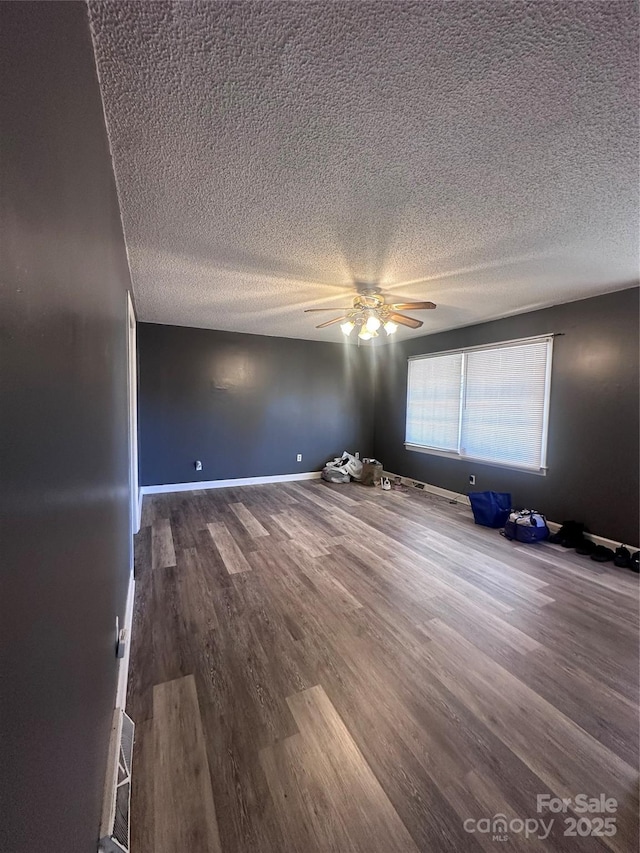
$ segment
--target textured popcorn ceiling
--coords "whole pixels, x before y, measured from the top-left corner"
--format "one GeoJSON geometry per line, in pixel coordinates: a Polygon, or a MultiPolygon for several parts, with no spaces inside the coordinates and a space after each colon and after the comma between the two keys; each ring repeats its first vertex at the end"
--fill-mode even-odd
{"type": "Polygon", "coordinates": [[[425,327],[402,335],[419,335],[630,286],[637,280],[638,155],[637,15],[632,2],[430,2],[127,2],[90,2],[89,7],[139,315],[145,321],[324,340],[340,339],[339,326],[316,331],[313,325],[334,315],[303,315],[303,308],[348,305],[355,281],[375,282],[395,299],[429,299],[439,304],[437,311],[419,313],[425,327]]]}

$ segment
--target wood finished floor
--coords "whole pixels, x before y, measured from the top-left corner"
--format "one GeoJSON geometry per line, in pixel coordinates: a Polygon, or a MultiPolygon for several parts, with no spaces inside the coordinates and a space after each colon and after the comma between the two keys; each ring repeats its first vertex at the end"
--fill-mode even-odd
{"type": "Polygon", "coordinates": [[[142,528],[136,539],[137,584],[127,709],[136,723],[131,817],[133,853],[388,853],[491,850],[630,851],[638,848],[638,582],[633,574],[548,545],[520,546],[473,524],[469,508],[420,492],[403,493],[311,481],[145,497],[142,528]],[[614,837],[564,837],[564,815],[536,814],[536,795],[547,793],[561,797],[605,794],[618,800],[614,837]],[[464,832],[463,821],[492,817],[498,813],[514,818],[556,818],[546,841],[512,832],[502,847],[490,834],[464,832]]]}

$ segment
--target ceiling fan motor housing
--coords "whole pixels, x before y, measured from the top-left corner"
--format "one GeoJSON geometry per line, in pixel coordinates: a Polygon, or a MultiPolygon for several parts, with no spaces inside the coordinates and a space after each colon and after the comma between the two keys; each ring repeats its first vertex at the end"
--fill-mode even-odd
{"type": "Polygon", "coordinates": [[[353,301],[354,309],[362,310],[367,309],[380,309],[384,304],[384,298],[377,293],[371,292],[365,293],[363,292],[355,297],[353,301]]]}

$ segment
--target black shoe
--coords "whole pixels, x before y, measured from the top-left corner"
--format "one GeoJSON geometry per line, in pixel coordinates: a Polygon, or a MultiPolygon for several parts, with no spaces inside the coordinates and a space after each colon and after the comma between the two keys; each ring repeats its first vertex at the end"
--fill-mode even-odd
{"type": "Polygon", "coordinates": [[[630,568],[636,573],[640,572],[640,551],[633,554],[630,558],[630,568]]]}
{"type": "Polygon", "coordinates": [[[549,537],[549,541],[555,544],[559,544],[566,548],[575,548],[584,539],[584,533],[588,531],[583,523],[574,521],[565,521],[557,533],[549,537]]]}
{"type": "Polygon", "coordinates": [[[614,558],[613,562],[616,567],[625,568],[629,568],[631,565],[631,555],[628,549],[622,545],[616,549],[614,558]]]}
{"type": "Polygon", "coordinates": [[[591,559],[597,562],[602,563],[608,562],[612,560],[614,556],[613,550],[601,545],[597,545],[591,557],[591,559]]]}
{"type": "Polygon", "coordinates": [[[576,553],[585,556],[593,554],[596,548],[596,544],[590,539],[583,537],[578,543],[575,548],[576,553]]]}

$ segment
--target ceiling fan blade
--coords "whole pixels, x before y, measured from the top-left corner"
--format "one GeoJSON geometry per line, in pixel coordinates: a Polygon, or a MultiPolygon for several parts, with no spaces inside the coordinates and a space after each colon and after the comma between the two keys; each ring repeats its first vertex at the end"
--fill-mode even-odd
{"type": "Polygon", "coordinates": [[[391,313],[388,318],[392,321],[398,324],[406,326],[412,328],[420,328],[423,324],[423,322],[413,318],[407,317],[401,314],[391,313]]]}
{"type": "Polygon", "coordinates": [[[320,329],[334,324],[343,321],[347,319],[345,315],[325,322],[315,327],[320,329]]]}
{"type": "Polygon", "coordinates": [[[423,302],[418,302],[396,303],[389,306],[392,310],[413,310],[434,309],[437,307],[435,303],[427,301],[423,302]]]}
{"type": "Polygon", "coordinates": [[[332,311],[334,312],[340,310],[344,310],[348,311],[353,310],[353,306],[346,307],[322,308],[308,309],[304,309],[304,313],[317,312],[328,311],[332,311]]]}

